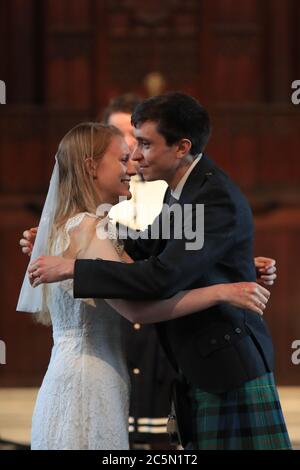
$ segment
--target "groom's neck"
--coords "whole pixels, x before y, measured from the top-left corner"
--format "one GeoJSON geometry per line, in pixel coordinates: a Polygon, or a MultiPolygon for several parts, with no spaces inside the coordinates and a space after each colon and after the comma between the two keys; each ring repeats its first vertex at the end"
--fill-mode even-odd
{"type": "Polygon", "coordinates": [[[193,157],[190,156],[188,159],[181,163],[179,167],[176,170],[170,177],[167,182],[169,187],[172,189],[170,190],[175,190],[175,189],[180,181],[188,170],[193,162],[193,157]]]}

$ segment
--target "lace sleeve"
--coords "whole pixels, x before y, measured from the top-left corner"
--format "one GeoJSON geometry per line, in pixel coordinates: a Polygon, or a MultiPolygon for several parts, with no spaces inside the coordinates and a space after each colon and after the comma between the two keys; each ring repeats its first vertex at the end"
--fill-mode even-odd
{"type": "MultiPolygon", "coordinates": [[[[94,220],[96,224],[87,224],[86,227],[87,233],[89,233],[91,238],[87,235],[86,248],[87,248],[93,236],[100,240],[109,239],[115,251],[116,251],[120,258],[124,255],[124,245],[118,237],[118,232],[116,227],[108,217],[100,217],[96,214],[85,212],[77,214],[68,220],[67,221],[57,237],[53,246],[52,254],[57,255],[61,255],[67,251],[71,247],[74,231],[77,227],[82,226],[82,229],[85,230],[85,218],[90,218],[94,220]]],[[[92,251],[88,254],[92,257],[92,251]]]]}
{"type": "Polygon", "coordinates": [[[114,248],[121,257],[124,253],[124,243],[119,239],[118,234],[117,228],[116,226],[109,217],[106,217],[99,221],[99,222],[96,227],[96,234],[98,239],[109,238],[114,248]]]}
{"type": "Polygon", "coordinates": [[[85,217],[90,217],[94,219],[98,218],[96,214],[86,212],[82,212],[77,214],[74,216],[68,219],[64,226],[59,233],[54,241],[53,246],[52,255],[60,255],[66,251],[67,251],[71,244],[71,239],[70,232],[80,225],[83,221],[85,217]]]}

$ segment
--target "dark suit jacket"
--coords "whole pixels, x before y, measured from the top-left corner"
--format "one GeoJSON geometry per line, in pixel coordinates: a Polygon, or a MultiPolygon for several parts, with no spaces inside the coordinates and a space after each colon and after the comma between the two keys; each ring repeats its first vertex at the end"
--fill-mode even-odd
{"type": "MultiPolygon", "coordinates": [[[[182,239],[174,239],[175,222],[171,220],[171,236],[169,240],[151,239],[127,240],[124,247],[137,262],[130,264],[124,264],[101,260],[78,260],[75,265],[74,284],[74,297],[91,298],[158,299],[167,298],[182,290],[222,283],[245,281],[255,281],[256,275],[253,259],[253,228],[252,215],[247,200],[233,182],[207,157],[203,156],[200,162],[194,167],[185,184],[179,201],[180,205],[191,204],[193,208],[192,217],[186,223],[195,225],[196,211],[196,204],[204,204],[204,246],[197,250],[187,250],[185,232],[182,239]]],[[[273,350],[271,338],[264,320],[257,314],[222,303],[214,307],[183,318],[158,324],[159,335],[170,360],[176,369],[181,371],[188,381],[207,391],[218,392],[229,390],[273,370],[273,350]]],[[[165,215],[163,210],[155,223],[164,219],[165,215]]],[[[166,191],[165,202],[170,198],[170,190],[166,191]]]]}

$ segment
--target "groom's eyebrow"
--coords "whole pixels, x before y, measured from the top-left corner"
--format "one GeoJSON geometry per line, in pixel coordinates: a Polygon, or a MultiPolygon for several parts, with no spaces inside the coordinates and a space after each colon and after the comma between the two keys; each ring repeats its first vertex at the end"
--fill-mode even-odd
{"type": "Polygon", "coordinates": [[[146,142],[150,143],[151,141],[148,139],[142,136],[138,136],[137,138],[136,136],[136,140],[139,142],[146,142]]]}

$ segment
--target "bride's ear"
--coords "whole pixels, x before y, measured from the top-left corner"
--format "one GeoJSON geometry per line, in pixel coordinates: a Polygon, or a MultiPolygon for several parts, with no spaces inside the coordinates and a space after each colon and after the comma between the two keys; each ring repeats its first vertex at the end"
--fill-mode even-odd
{"type": "Polygon", "coordinates": [[[86,158],[84,162],[85,166],[85,168],[88,174],[94,179],[96,176],[96,163],[94,159],[90,158],[86,158]]]}

